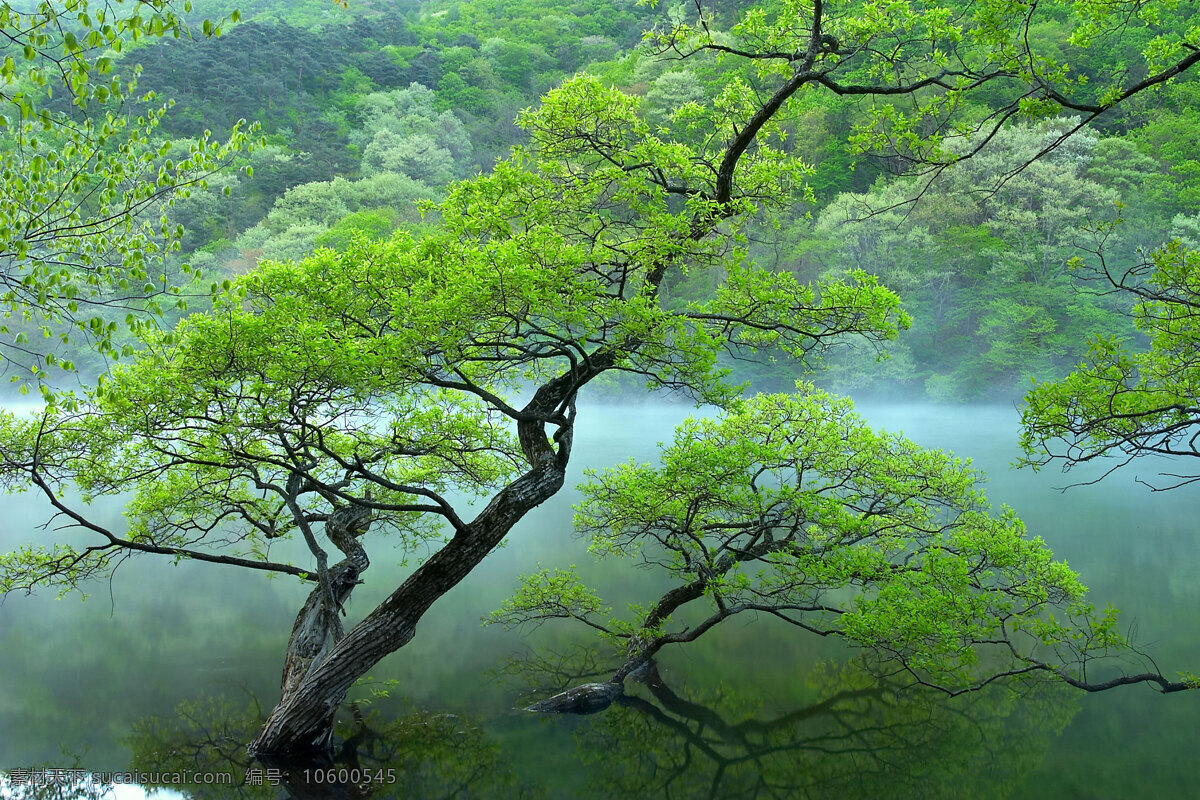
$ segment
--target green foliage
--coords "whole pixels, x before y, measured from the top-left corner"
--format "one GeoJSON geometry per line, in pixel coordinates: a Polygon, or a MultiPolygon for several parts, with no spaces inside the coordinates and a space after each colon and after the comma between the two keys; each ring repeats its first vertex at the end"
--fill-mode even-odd
{"type": "MultiPolygon", "coordinates": [[[[902,341],[911,360],[904,368],[885,373],[865,367],[864,353],[833,357],[830,381],[878,390],[886,379],[939,399],[957,401],[1002,398],[1020,391],[1032,377],[1041,380],[1065,374],[1080,354],[1083,341],[1095,331],[1134,333],[1113,298],[1086,291],[1087,284],[1068,264],[1095,236],[1087,228],[1118,213],[1120,192],[1140,183],[1148,167],[1128,142],[1081,133],[1011,176],[1008,172],[1030,160],[1075,122],[1060,118],[1034,125],[1019,125],[997,134],[988,149],[950,170],[929,188],[916,181],[880,182],[868,193],[840,195],[823,208],[814,225],[796,224],[790,232],[831,271],[858,269],[877,274],[902,295],[914,319],[913,329],[902,341]],[[919,192],[921,200],[912,207],[906,200],[919,192]]],[[[1160,242],[1166,228],[1162,223],[1128,231],[1134,243],[1110,235],[1107,245],[1123,260],[1136,242],[1160,242]]]]}
{"type": "Polygon", "coordinates": [[[262,221],[236,239],[234,245],[240,257],[252,265],[260,258],[275,260],[301,259],[318,247],[345,247],[356,232],[383,238],[401,224],[414,235],[421,229],[419,205],[435,198],[435,190],[421,182],[398,173],[381,173],[355,181],[337,178],[331,181],[302,184],[286,191],[262,221]]]}
{"type": "Polygon", "coordinates": [[[348,214],[314,240],[315,246],[340,250],[347,250],[354,236],[362,236],[372,239],[386,238],[396,227],[398,215],[393,212],[388,214],[389,210],[359,211],[348,214]]]}
{"type": "MultiPolygon", "coordinates": [[[[130,322],[135,327],[146,322],[141,312],[162,313],[155,296],[178,294],[177,279],[165,265],[165,257],[178,247],[180,233],[166,212],[177,197],[200,184],[249,142],[249,131],[236,124],[225,143],[207,133],[175,148],[159,131],[169,104],[137,94],[136,69],[122,78],[114,70],[116,58],[128,45],[150,38],[183,36],[189,31],[168,2],[95,4],[76,2],[67,5],[40,3],[28,11],[0,3],[0,28],[10,42],[10,53],[0,64],[0,95],[12,116],[0,116],[0,171],[7,189],[0,201],[0,302],[6,322],[0,326],[0,353],[30,369],[34,378],[45,378],[45,366],[72,366],[55,355],[54,347],[76,336],[109,356],[119,353],[120,317],[106,311],[140,312],[130,322]],[[142,113],[130,113],[129,105],[139,99],[148,105],[142,113]],[[38,330],[46,345],[32,344],[28,329],[38,330]]],[[[203,27],[206,36],[219,36],[220,26],[206,20],[203,27]]]]}
{"type": "Polygon", "coordinates": [[[993,515],[976,485],[981,477],[958,459],[870,429],[846,401],[801,385],[798,395],[757,395],[718,419],[689,419],[661,453],[659,466],[630,463],[589,475],[575,521],[578,529],[591,537],[593,553],[632,558],[664,569],[676,587],[629,623],[599,621],[599,601],[568,574],[532,576],[498,618],[510,622],[558,616],[580,618],[625,642],[631,658],[648,657],[667,644],[691,641],[723,620],[744,612],[766,612],[809,631],[842,636],[905,668],[921,680],[954,690],[989,681],[997,673],[1072,667],[1126,646],[1109,616],[1095,616],[1084,601],[1085,590],[1074,573],[1052,557],[1042,540],[1030,537],[1010,509],[993,515]]]}
{"type": "Polygon", "coordinates": [[[385,93],[374,93],[363,98],[357,107],[363,126],[351,139],[362,143],[364,174],[398,173],[433,186],[442,186],[463,175],[471,163],[472,145],[462,124],[451,111],[436,112],[434,92],[415,82],[408,89],[385,93]]]}
{"type": "MultiPolygon", "coordinates": [[[[1200,416],[1196,406],[1200,391],[1197,350],[1200,334],[1194,312],[1200,280],[1200,252],[1189,249],[1177,240],[1150,254],[1144,262],[1129,271],[1115,271],[1101,248],[1091,269],[1126,296],[1134,296],[1132,315],[1138,329],[1148,340],[1149,350],[1137,352],[1118,336],[1096,336],[1090,342],[1087,357],[1066,379],[1037,385],[1027,394],[1022,412],[1024,463],[1036,467],[1060,461],[1064,469],[1112,455],[1124,462],[1142,455],[1197,456],[1193,438],[1200,416]]],[[[1196,479],[1173,471],[1170,481],[1178,486],[1196,479]]]]}
{"type": "MultiPolygon", "coordinates": [[[[548,95],[542,107],[521,117],[535,143],[485,175],[453,186],[435,212],[441,226],[418,241],[404,233],[377,243],[354,237],[345,253],[322,250],[299,262],[267,262],[216,296],[214,312],[190,316],[170,335],[147,336],[147,349],[75,404],[52,407],[27,421],[5,416],[5,480],[14,486],[47,468],[55,473],[38,487],[53,494],[68,479],[88,497],[131,491],[129,538],[76,554],[78,570],[60,570],[50,556],[13,562],[7,579],[16,587],[40,581],[74,587],[80,568],[88,576],[106,571],[110,552],[123,547],[193,557],[201,544],[269,570],[297,572],[269,560],[273,542],[301,534],[314,549],[310,528],[346,502],[370,502],[375,530],[387,530],[406,551],[436,535],[439,518],[462,524],[443,492],[490,493],[504,486],[535,445],[516,442],[503,421],[521,417],[505,398],[531,380],[546,381],[576,370],[581,384],[606,371],[626,372],[721,403],[736,395],[716,363],[721,352],[748,353],[769,345],[800,356],[819,351],[840,333],[857,332],[882,342],[906,323],[895,295],[864,274],[811,286],[736,259],[737,217],[784,198],[804,170],[765,144],[746,156],[741,191],[722,206],[701,190],[713,174],[702,166],[712,143],[690,144],[650,133],[634,99],[581,76],[548,95]],[[707,265],[725,271],[710,300],[672,309],[656,301],[661,278],[707,265]],[[669,187],[679,180],[698,185],[695,195],[678,204],[669,187]],[[591,374],[578,373],[584,362],[598,365],[591,374]]],[[[292,190],[273,213],[283,222],[343,220],[350,205],[340,200],[355,184],[336,181],[292,190]]],[[[733,109],[714,108],[709,125],[733,127],[733,109]]]]}
{"type": "Polygon", "coordinates": [[[581,584],[573,566],[565,570],[559,569],[552,571],[544,569],[535,574],[523,576],[521,588],[497,610],[493,612],[484,620],[488,623],[519,624],[532,620],[541,621],[551,618],[572,618],[587,622],[592,615],[609,613],[592,590],[581,584]]]}

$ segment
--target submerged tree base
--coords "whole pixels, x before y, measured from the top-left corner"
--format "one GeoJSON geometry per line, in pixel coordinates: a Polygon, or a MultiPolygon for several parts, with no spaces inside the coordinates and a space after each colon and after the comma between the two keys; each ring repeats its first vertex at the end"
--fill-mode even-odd
{"type": "Polygon", "coordinates": [[[532,712],[545,713],[593,714],[605,710],[624,694],[623,683],[615,681],[600,683],[590,683],[577,686],[528,706],[524,710],[532,712]]]}

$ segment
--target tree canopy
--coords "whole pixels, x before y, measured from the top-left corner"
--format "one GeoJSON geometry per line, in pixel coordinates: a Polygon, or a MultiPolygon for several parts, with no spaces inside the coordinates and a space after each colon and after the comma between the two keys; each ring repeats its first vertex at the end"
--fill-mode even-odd
{"type": "MultiPolygon", "coordinates": [[[[796,395],[756,395],[719,419],[688,420],[658,458],[660,466],[630,463],[588,476],[575,527],[591,537],[591,553],[630,558],[662,569],[672,577],[672,587],[651,603],[629,604],[635,619],[615,615],[569,571],[545,571],[526,577],[524,586],[491,620],[515,625],[555,618],[576,619],[600,631],[621,655],[607,683],[575,688],[532,707],[537,710],[592,711],[617,699],[624,678],[647,667],[661,648],[693,641],[738,614],[766,614],[816,635],[840,637],[868,649],[880,659],[881,670],[953,694],[972,691],[1003,676],[1050,673],[1078,686],[1102,687],[1087,679],[1089,662],[1130,650],[1112,609],[1095,613],[1077,576],[1053,557],[1041,539],[1030,537],[1010,509],[993,514],[976,485],[980,477],[959,459],[870,429],[846,401],[801,385],[796,395]]],[[[1114,678],[1112,685],[1153,680],[1166,692],[1192,687],[1193,679],[1178,682],[1145,673],[1114,678]]]]}

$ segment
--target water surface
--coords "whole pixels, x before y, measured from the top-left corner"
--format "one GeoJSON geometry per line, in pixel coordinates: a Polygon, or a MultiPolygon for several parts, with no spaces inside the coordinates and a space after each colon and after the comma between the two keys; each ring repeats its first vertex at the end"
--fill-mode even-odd
{"type": "MultiPolygon", "coordinates": [[[[389,698],[373,705],[395,737],[443,729],[448,741],[476,741],[472,754],[489,753],[477,775],[547,797],[633,795],[657,787],[680,753],[692,759],[669,784],[674,798],[709,790],[718,774],[725,787],[784,786],[800,797],[848,797],[890,786],[887,796],[955,796],[969,776],[974,796],[1049,798],[1186,797],[1194,786],[1193,749],[1200,730],[1200,694],[1163,696],[1141,686],[1097,695],[1037,696],[1015,706],[998,695],[951,706],[872,702],[842,665],[845,650],[766,620],[734,620],[687,650],[664,654],[658,711],[632,706],[594,717],[537,719],[515,709],[523,684],[495,676],[509,658],[536,647],[567,647],[580,632],[548,625],[528,636],[479,624],[512,591],[521,573],[575,563],[611,605],[653,600],[656,576],[621,563],[595,563],[571,531],[571,493],[565,492],[525,519],[504,547],[489,556],[471,578],[436,604],[410,645],[381,664],[372,676],[380,685],[394,680],[389,698]],[[687,730],[714,738],[688,740],[687,730]]],[[[89,598],[10,595],[0,607],[0,768],[47,764],[103,770],[125,769],[147,719],[177,720],[185,700],[196,714],[208,698],[225,697],[230,709],[269,708],[277,697],[283,650],[305,587],[205,564],[172,565],[142,558],[124,564],[111,582],[92,585],[89,598]]],[[[1114,604],[1165,673],[1200,669],[1200,542],[1195,486],[1156,495],[1134,480],[1156,471],[1150,463],[1117,473],[1099,485],[1057,489],[1086,475],[1014,471],[1017,414],[1013,409],[909,405],[860,408],[872,423],[971,458],[988,473],[987,493],[995,505],[1008,504],[1084,577],[1097,605],[1114,604]]],[[[582,478],[582,468],[634,458],[648,461],[689,407],[644,405],[582,409],[571,480],[582,478]]],[[[367,613],[402,577],[401,555],[376,539],[368,543],[373,564],[351,604],[351,616],[367,613]]],[[[38,535],[44,509],[34,496],[7,498],[0,544],[5,550],[38,535]]],[[[109,524],[120,524],[119,502],[99,510],[109,524]]],[[[460,751],[454,764],[475,763],[460,751]]],[[[443,774],[430,766],[422,781],[443,774]]]]}

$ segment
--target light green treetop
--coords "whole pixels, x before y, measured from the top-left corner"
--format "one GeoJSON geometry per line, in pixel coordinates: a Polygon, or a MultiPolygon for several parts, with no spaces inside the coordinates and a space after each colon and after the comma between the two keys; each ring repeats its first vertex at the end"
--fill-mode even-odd
{"type": "Polygon", "coordinates": [[[764,202],[780,202],[792,191],[804,169],[765,145],[745,158],[746,192],[721,203],[703,188],[713,180],[691,145],[655,136],[639,118],[636,99],[581,76],[548,95],[542,107],[522,117],[535,142],[484,176],[455,185],[436,210],[441,229],[418,241],[402,234],[383,242],[356,241],[342,254],[325,249],[300,262],[266,263],[231,286],[211,313],[189,317],[172,333],[145,336],[146,348],[130,364],[116,367],[86,397],[48,409],[34,418],[3,417],[4,482],[12,488],[33,483],[58,503],[67,481],[91,497],[132,490],[129,535],[103,531],[101,544],[89,550],[29,549],[5,561],[4,589],[56,584],[66,588],[111,569],[111,558],[123,549],[166,553],[300,575],[304,570],[269,559],[269,545],[282,536],[301,536],[317,551],[313,528],[346,503],[370,508],[379,530],[397,530],[402,544],[438,535],[435,521],[460,530],[467,525],[446,496],[450,490],[484,495],[501,489],[524,464],[567,453],[577,391],[604,371],[624,371],[712,402],[725,403],[738,394],[716,362],[719,353],[745,354],[767,345],[804,357],[846,332],[886,341],[908,322],[894,294],[863,273],[813,287],[738,259],[737,221],[764,202]],[[712,299],[669,309],[657,301],[657,285],[668,269],[720,269],[726,277],[712,299]],[[544,409],[513,400],[530,383],[563,387],[563,397],[544,409]],[[553,441],[513,436],[512,426],[545,420],[559,429],[553,441]]]}
{"type": "MultiPolygon", "coordinates": [[[[874,432],[849,403],[802,384],[797,395],[757,395],[718,418],[690,419],[677,428],[674,442],[661,450],[658,465],[629,463],[589,474],[577,512],[576,528],[591,538],[591,550],[599,556],[632,558],[667,572],[672,586],[659,598],[615,615],[569,571],[543,571],[526,578],[522,589],[490,618],[510,625],[553,618],[577,619],[601,631],[619,651],[613,683],[645,667],[663,647],[694,641],[727,619],[744,614],[768,614],[811,633],[843,638],[874,653],[886,671],[897,671],[953,694],[975,689],[1001,676],[1055,674],[1079,686],[1087,685],[1089,664],[1095,659],[1132,652],[1111,611],[1095,613],[1077,576],[1037,538],[1031,538],[1010,509],[993,512],[977,487],[980,475],[956,457],[920,447],[899,436],[874,432]]],[[[1115,677],[1109,685],[1150,680],[1169,692],[1187,687],[1156,674],[1115,677]]]]}

